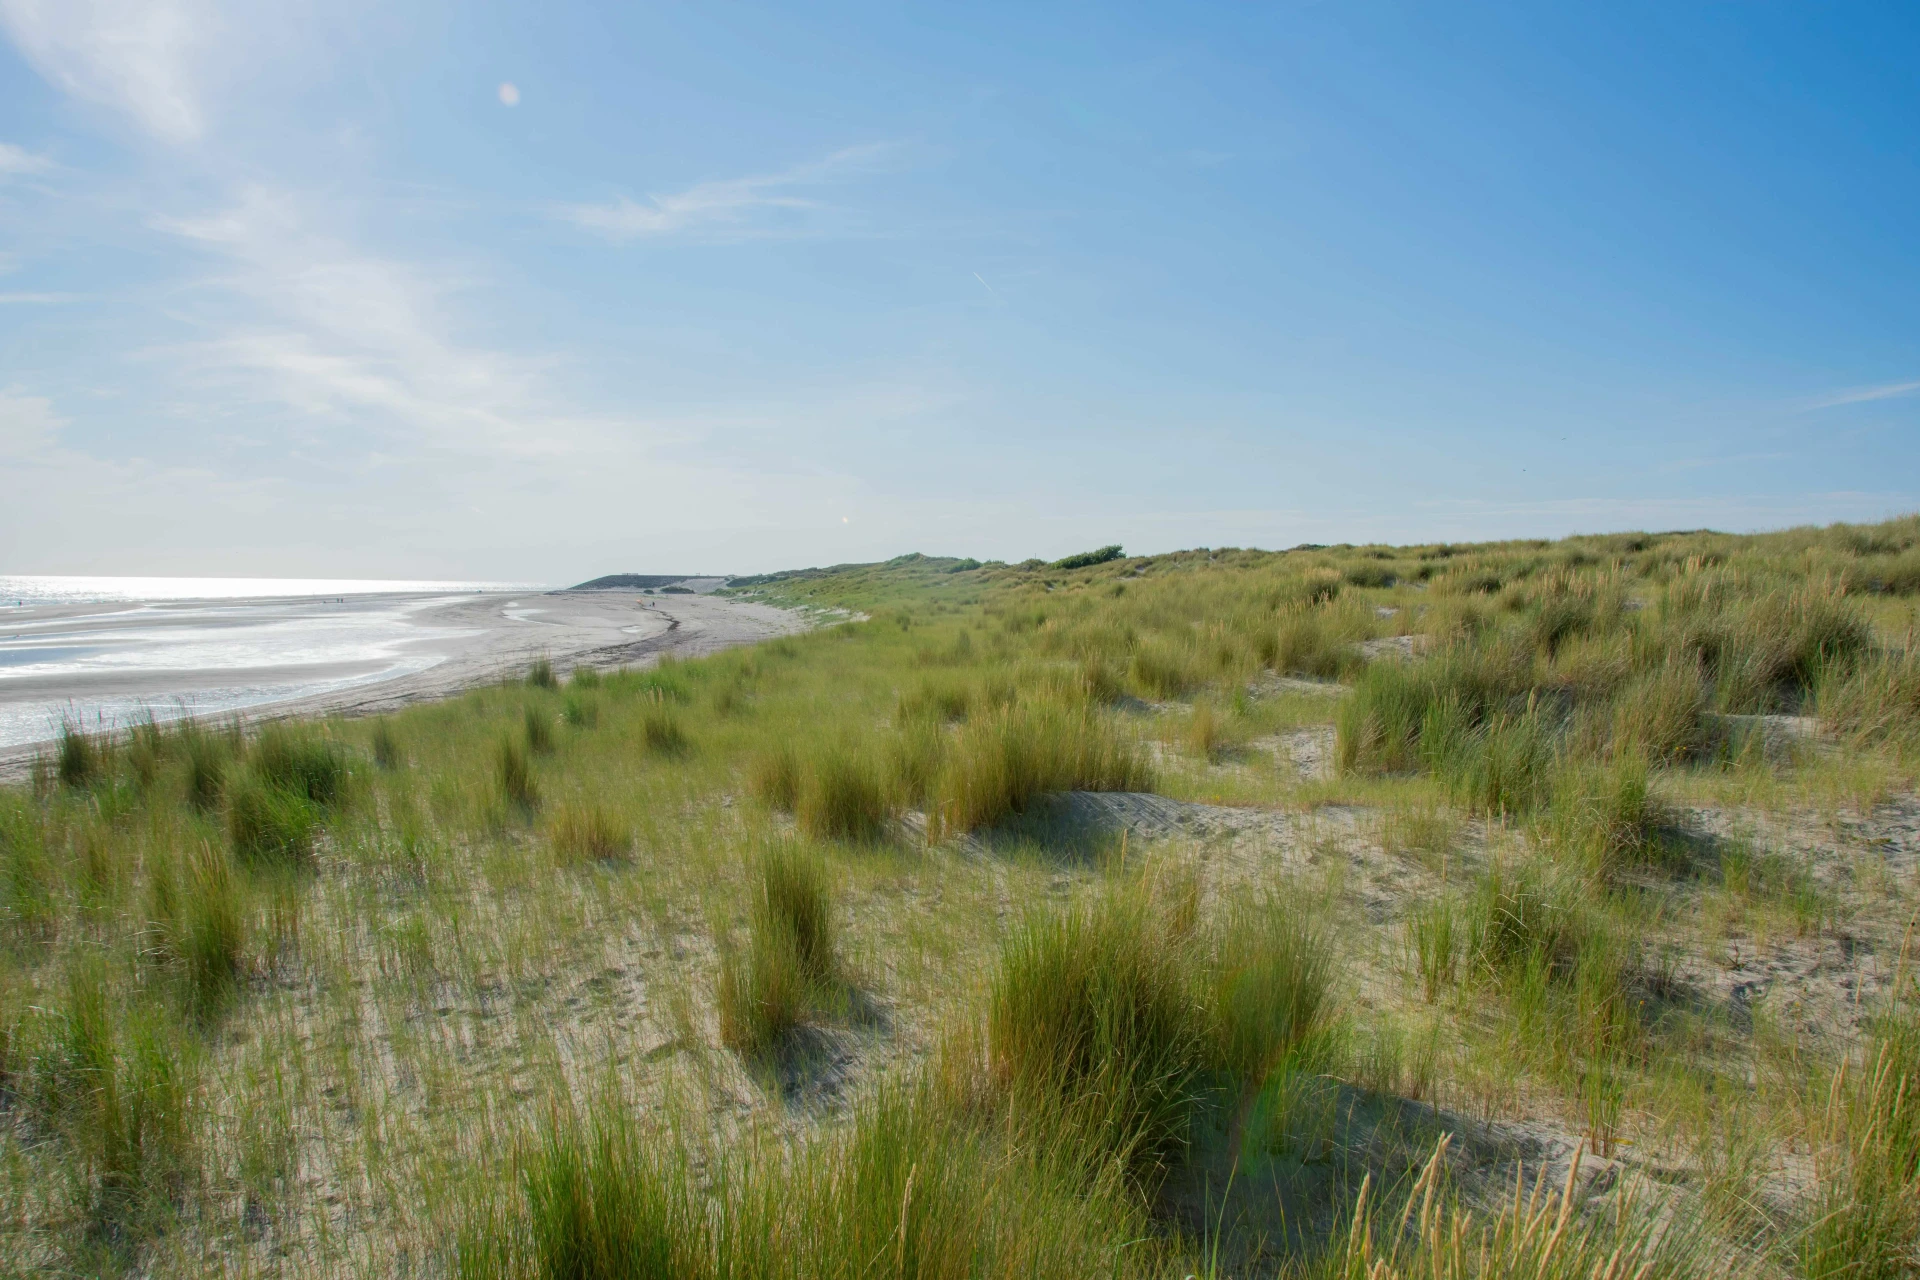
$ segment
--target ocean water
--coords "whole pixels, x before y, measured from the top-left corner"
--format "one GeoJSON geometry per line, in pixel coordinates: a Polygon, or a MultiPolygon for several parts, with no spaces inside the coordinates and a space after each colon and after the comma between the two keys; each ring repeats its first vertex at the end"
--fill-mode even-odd
{"type": "Polygon", "coordinates": [[[420,672],[446,659],[448,645],[470,632],[431,621],[429,610],[481,592],[528,592],[535,584],[448,581],[0,576],[0,749],[46,740],[66,721],[93,731],[121,728],[141,717],[213,716],[420,672]]]}

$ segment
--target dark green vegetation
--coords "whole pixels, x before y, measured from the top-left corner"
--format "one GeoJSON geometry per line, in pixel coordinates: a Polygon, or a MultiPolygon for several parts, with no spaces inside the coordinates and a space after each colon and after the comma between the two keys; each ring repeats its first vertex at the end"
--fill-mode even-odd
{"type": "Polygon", "coordinates": [[[927,557],[770,576],[734,588],[821,611],[814,633],[642,671],[558,673],[544,661],[518,679],[372,722],[141,726],[109,738],[69,728],[27,786],[0,792],[0,1275],[929,1276],[1909,1276],[1920,1244],[1920,1035],[1911,940],[1920,849],[1920,679],[1912,646],[1920,521],[1753,536],[1627,535],[1533,544],[1194,552],[1003,565],[927,557]]]}

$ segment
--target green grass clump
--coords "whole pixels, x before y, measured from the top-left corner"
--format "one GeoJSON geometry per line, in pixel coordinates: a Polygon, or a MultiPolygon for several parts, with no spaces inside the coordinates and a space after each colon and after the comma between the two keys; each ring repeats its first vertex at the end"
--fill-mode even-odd
{"type": "Polygon", "coordinates": [[[97,737],[86,733],[73,720],[62,720],[55,752],[55,772],[60,782],[67,787],[85,787],[101,779],[107,771],[109,760],[107,745],[97,737]]]}
{"type": "Polygon", "coordinates": [[[1421,733],[1421,750],[1430,769],[1438,775],[1456,802],[1475,813],[1499,816],[1530,814],[1547,798],[1558,761],[1554,734],[1545,717],[1533,706],[1517,716],[1500,713],[1475,726],[1467,722],[1457,701],[1450,698],[1431,704],[1421,733]]]}
{"type": "Polygon", "coordinates": [[[1288,608],[1281,618],[1275,631],[1269,663],[1279,673],[1324,678],[1345,674],[1359,667],[1362,661],[1353,643],[1360,637],[1351,634],[1336,618],[1323,608],[1307,605],[1296,605],[1288,608]]]}
{"type": "Polygon", "coordinates": [[[529,687],[547,690],[552,690],[558,688],[558,682],[553,665],[549,657],[542,655],[531,663],[524,681],[529,687]]]}
{"type": "Polygon", "coordinates": [[[7,1080],[10,1103],[26,1111],[43,1139],[59,1144],[70,1156],[75,1198],[84,1228],[98,1239],[133,1239],[161,1225],[197,1170],[201,1154],[198,1120],[200,1054],[180,1025],[153,1001],[133,1000],[124,974],[109,957],[91,947],[71,955],[63,979],[43,992],[38,1019],[12,1028],[18,1067],[7,1080]]]}
{"type": "Polygon", "coordinates": [[[797,843],[778,842],[768,845],[758,856],[747,943],[743,951],[723,937],[721,978],[717,992],[722,1042],[749,1058],[763,1058],[777,1049],[791,1032],[810,1016],[836,1008],[844,987],[837,955],[831,880],[820,854],[797,843]]]}
{"type": "Polygon", "coordinates": [[[1539,836],[1547,849],[1596,875],[1610,875],[1631,867],[1644,866],[1665,860],[1665,850],[1657,834],[1666,816],[1649,791],[1649,766],[1643,757],[1623,754],[1604,765],[1566,767],[1556,778],[1551,803],[1540,824],[1539,836]]]}
{"type": "Polygon", "coordinates": [[[1190,646],[1171,641],[1148,641],[1135,648],[1130,660],[1129,674],[1135,687],[1147,698],[1163,700],[1176,698],[1195,688],[1204,678],[1198,671],[1198,659],[1190,646]]]}
{"type": "MultiPolygon", "coordinates": [[[[570,1114],[551,1118],[537,1142],[519,1161],[526,1206],[525,1260],[528,1273],[543,1280],[665,1280],[701,1274],[704,1227],[684,1173],[665,1164],[656,1148],[642,1140],[625,1111],[607,1106],[585,1123],[570,1114]]],[[[475,1258],[471,1253],[462,1273],[473,1274],[475,1258]]]]}
{"type": "Polygon", "coordinates": [[[251,865],[304,864],[312,860],[316,816],[313,805],[301,794],[291,792],[250,776],[229,791],[227,810],[227,828],[231,847],[238,858],[251,865]]]}
{"type": "Polygon", "coordinates": [[[1886,744],[1909,749],[1920,747],[1920,651],[1910,645],[1898,654],[1876,654],[1850,669],[1833,669],[1818,684],[1816,711],[1828,732],[1859,748],[1886,744]]]}
{"type": "Polygon", "coordinates": [[[182,724],[179,734],[186,760],[186,796],[189,806],[200,812],[210,812],[218,807],[225,793],[228,774],[232,761],[232,750],[228,737],[209,731],[195,722],[187,721],[182,724]]]}
{"type": "Polygon", "coordinates": [[[642,1128],[616,1101],[601,1102],[585,1119],[563,1110],[523,1146],[512,1195],[485,1197],[462,1234],[455,1269],[463,1280],[668,1280],[728,1280],[798,1276],[834,1280],[969,1280],[973,1277],[1098,1275],[1133,1280],[1160,1274],[1160,1252],[1141,1209],[1110,1176],[1085,1177],[1068,1151],[1051,1152],[983,1133],[926,1088],[893,1087],[861,1104],[843,1133],[790,1154],[761,1148],[716,1152],[700,1176],[687,1156],[642,1128]]]}
{"type": "MultiPolygon", "coordinates": [[[[244,887],[225,851],[203,842],[186,852],[157,848],[149,858],[148,915],[154,935],[151,953],[177,967],[184,977],[195,1006],[203,1010],[215,1007],[228,995],[244,971],[249,931],[249,912],[244,887]]],[[[289,856],[277,849],[271,856],[289,856]]]]}
{"type": "Polygon", "coordinates": [[[1560,1187],[1548,1187],[1544,1166],[1531,1183],[1515,1181],[1511,1195],[1488,1209],[1476,1209],[1446,1185],[1448,1139],[1443,1139],[1410,1187],[1398,1195],[1366,1178],[1345,1225],[1322,1255],[1294,1272],[1305,1280],[1490,1280],[1523,1276],[1535,1280],[1592,1280],[1629,1276],[1657,1280],[1739,1276],[1756,1270],[1724,1249],[1693,1223],[1665,1226],[1655,1206],[1642,1204],[1629,1192],[1607,1213],[1582,1213],[1578,1183],[1582,1161],[1573,1160],[1560,1187]]]}
{"type": "Polygon", "coordinates": [[[399,767],[402,762],[402,750],[390,720],[384,716],[376,720],[370,738],[371,749],[377,768],[390,771],[399,767]]]}
{"type": "Polygon", "coordinates": [[[1153,773],[1140,747],[1122,736],[1101,712],[1085,706],[1041,703],[1022,705],[968,721],[954,736],[929,820],[929,838],[937,840],[988,825],[1024,811],[1041,795],[1071,790],[1118,791],[1151,789],[1153,773]]]}
{"type": "Polygon", "coordinates": [[[1494,864],[1480,877],[1466,906],[1465,933],[1466,953],[1475,969],[1484,975],[1497,977],[1521,974],[1531,967],[1566,972],[1577,958],[1588,926],[1583,897],[1574,881],[1559,869],[1531,862],[1494,864]]]}
{"type": "Polygon", "coordinates": [[[798,755],[790,742],[782,741],[755,756],[749,764],[748,783],[750,791],[770,808],[791,813],[797,804],[800,786],[801,766],[798,755]]]}
{"type": "Polygon", "coordinates": [[[986,1032],[989,1068],[995,1082],[1019,1106],[1062,1115],[1084,1144],[1127,1167],[1137,1181],[1155,1182],[1186,1144],[1209,1055],[1210,1030],[1197,990],[1201,967],[1196,941],[1140,890],[1091,907],[1033,917],[1008,943],[992,983],[986,1032]]]}
{"type": "Polygon", "coordinates": [[[1405,923],[1406,939],[1426,1001],[1432,1003],[1458,979],[1462,942],[1457,910],[1451,901],[1441,898],[1414,905],[1405,923]]]}
{"type": "Polygon", "coordinates": [[[511,803],[525,810],[536,809],[540,802],[540,793],[528,752],[521,742],[511,737],[502,737],[497,744],[494,755],[494,777],[501,795],[511,803]]]}
{"type": "Polygon", "coordinates": [[[253,773],[268,786],[319,805],[331,805],[343,797],[349,774],[346,752],[337,742],[291,725],[273,724],[262,730],[248,752],[248,763],[253,773]]]}
{"type": "MultiPolygon", "coordinates": [[[[569,691],[563,702],[562,718],[570,726],[577,729],[591,729],[599,724],[600,701],[592,692],[569,691]]],[[[578,685],[577,679],[573,684],[578,685]]]]}
{"type": "Polygon", "coordinates": [[[802,830],[816,839],[870,840],[879,836],[894,812],[892,790],[883,765],[869,752],[847,746],[827,746],[814,751],[800,764],[792,810],[802,830]]]}
{"type": "Polygon", "coordinates": [[[613,861],[626,858],[631,853],[632,833],[628,825],[609,809],[591,803],[570,803],[560,807],[551,820],[548,834],[553,848],[563,862],[613,861]]]}
{"type": "Polygon", "coordinates": [[[1018,1115],[1035,1115],[1073,1140],[1090,1164],[1111,1161],[1126,1169],[1132,1185],[1149,1192],[1182,1159],[1201,1119],[1223,1107],[1229,1145],[1236,1150],[1252,1108],[1270,1080],[1324,1027],[1329,1011],[1333,961],[1325,940],[1288,902],[1272,897],[1238,907],[1207,928],[1196,919],[1194,888],[1142,876],[1123,883],[1092,905],[1034,915],[1005,945],[990,988],[985,1059],[988,1080],[1018,1115]]]}
{"type": "Polygon", "coordinates": [[[1812,1280],[1838,1280],[1841,1276],[1888,1280],[1911,1275],[1920,1255],[1920,1020],[1898,1014],[1880,1019],[1860,1061],[1843,1064],[1830,1081],[1817,1132],[1821,1141],[1816,1151],[1821,1187],[1812,1219],[1795,1244],[1802,1272],[1812,1280]]]}
{"type": "Polygon", "coordinates": [[[1696,659],[1713,683],[1715,704],[1726,713],[1762,713],[1793,709],[1827,671],[1846,668],[1869,650],[1873,635],[1866,620],[1846,597],[1818,582],[1791,589],[1742,594],[1727,576],[1708,572],[1682,576],[1669,587],[1663,602],[1663,614],[1671,644],[1680,653],[1696,659]]]}
{"type": "Polygon", "coordinates": [[[640,726],[642,743],[648,751],[666,755],[680,755],[689,749],[690,742],[678,714],[666,700],[656,697],[651,700],[643,713],[640,726]]]}
{"type": "Polygon", "coordinates": [[[528,750],[535,755],[550,754],[554,748],[553,724],[551,716],[541,708],[529,705],[523,712],[524,733],[528,750]]]}
{"type": "Polygon", "coordinates": [[[1689,661],[1668,661],[1630,683],[1613,704],[1611,749],[1617,752],[1642,755],[1662,763],[1682,760],[1702,744],[1702,719],[1708,700],[1705,680],[1697,663],[1689,661]]]}

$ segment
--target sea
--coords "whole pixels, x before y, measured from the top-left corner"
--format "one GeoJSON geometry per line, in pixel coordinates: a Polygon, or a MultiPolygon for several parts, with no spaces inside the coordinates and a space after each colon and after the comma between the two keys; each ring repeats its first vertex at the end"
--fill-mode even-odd
{"type": "Polygon", "coordinates": [[[475,593],[517,593],[542,589],[542,584],[482,581],[167,577],[0,576],[0,750],[48,740],[66,723],[90,732],[115,731],[148,716],[164,721],[186,716],[212,717],[411,674],[446,660],[447,643],[469,633],[429,622],[425,611],[475,593]]]}

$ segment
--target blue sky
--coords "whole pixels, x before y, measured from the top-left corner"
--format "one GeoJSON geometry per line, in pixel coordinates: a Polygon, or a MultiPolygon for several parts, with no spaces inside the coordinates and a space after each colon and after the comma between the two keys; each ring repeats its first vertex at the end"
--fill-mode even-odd
{"type": "Polygon", "coordinates": [[[0,571],[576,578],[616,569],[742,571],[924,551],[1020,559],[1120,540],[1130,549],[1513,536],[1880,518],[1920,506],[1920,10],[1905,5],[1613,5],[695,6],[370,0],[0,0],[0,571]]]}

